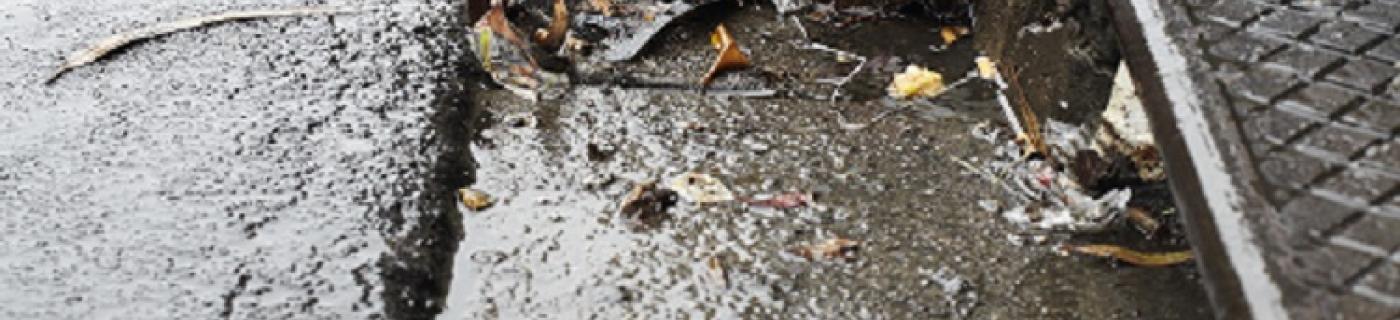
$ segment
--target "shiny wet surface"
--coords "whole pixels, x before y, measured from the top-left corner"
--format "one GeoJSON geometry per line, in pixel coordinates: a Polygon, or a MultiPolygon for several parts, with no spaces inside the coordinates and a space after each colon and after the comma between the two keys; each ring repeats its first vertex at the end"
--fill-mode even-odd
{"type": "MultiPolygon", "coordinates": [[[[20,1],[0,4],[1,55],[0,153],[0,221],[0,318],[308,319],[675,318],[1133,318],[1196,319],[1207,311],[1189,268],[1153,269],[1119,268],[1097,259],[1061,257],[1042,247],[1019,247],[1006,240],[1011,228],[975,202],[998,197],[993,187],[948,160],[987,155],[991,146],[967,135],[972,124],[997,114],[984,93],[954,90],[941,104],[900,105],[874,101],[824,102],[830,88],[813,80],[844,75],[848,68],[824,63],[831,55],[788,47],[794,29],[773,23],[771,12],[747,10],[727,21],[763,67],[783,81],[754,81],[743,74],[720,81],[786,88],[792,97],[770,99],[723,98],[684,91],[578,87],[551,101],[532,105],[501,91],[467,90],[458,6],[450,0],[338,5],[367,9],[358,14],[229,23],[149,41],[44,86],[37,84],[63,56],[96,38],[148,23],[233,9],[297,6],[293,1],[220,1],[215,4],[20,1]],[[631,180],[667,179],[686,171],[710,172],[742,195],[796,191],[818,192],[817,207],[781,210],[733,204],[702,206],[681,203],[659,224],[635,226],[613,215],[631,180]],[[837,235],[863,241],[856,260],[809,262],[784,250],[837,235]],[[468,184],[501,199],[493,209],[461,213],[452,190],[468,184]],[[704,258],[718,256],[728,271],[727,282],[708,277],[704,258]],[[851,130],[836,119],[862,124],[889,110],[891,115],[865,129],[851,130]],[[704,131],[683,130],[681,120],[705,125],[704,131]]],[[[698,77],[707,57],[703,21],[683,26],[638,62],[605,67],[687,79],[698,77]]],[[[868,98],[878,97],[887,73],[865,73],[849,89],[868,98]]],[[[967,60],[967,50],[908,58],[922,63],[967,60]]],[[[948,62],[940,71],[958,75],[967,67],[948,62]]],[[[890,55],[881,48],[861,48],[863,55],[890,55]]],[[[872,70],[898,69],[886,61],[868,66],[872,70]]]]}
{"type": "Polygon", "coordinates": [[[814,80],[845,75],[855,63],[839,63],[827,52],[797,49],[792,41],[799,31],[768,11],[746,8],[729,16],[683,24],[635,62],[600,66],[643,78],[683,81],[698,79],[711,55],[704,34],[722,20],[751,53],[757,69],[720,78],[716,86],[784,88],[778,98],[762,99],[705,95],[693,91],[580,86],[539,103],[528,103],[501,89],[473,92],[472,155],[478,165],[474,187],[502,199],[495,207],[463,214],[465,237],[458,250],[444,319],[593,318],[735,318],[892,319],[961,318],[992,319],[1196,319],[1210,316],[1190,268],[1118,268],[1102,260],[1060,256],[1045,246],[1017,246],[1007,236],[1017,231],[976,202],[1000,197],[995,186],[967,172],[952,160],[990,156],[992,145],[971,135],[971,126],[999,114],[986,83],[969,83],[930,103],[898,103],[879,98],[891,72],[891,55],[931,66],[956,80],[969,69],[970,47],[928,54],[928,41],[901,40],[874,47],[860,41],[881,30],[927,31],[908,21],[884,22],[826,38],[874,61],[850,86],[856,101],[826,101],[831,88],[814,80]],[[738,203],[703,205],[682,202],[657,223],[640,225],[616,214],[632,183],[656,178],[663,183],[688,171],[714,175],[740,195],[816,192],[817,206],[791,209],[762,208],[738,203]],[[786,251],[838,236],[862,242],[854,260],[809,261],[786,251]],[[713,256],[725,264],[726,281],[716,278],[706,263],[713,256]]]}
{"type": "Polygon", "coordinates": [[[440,258],[456,244],[446,220],[455,214],[447,182],[463,179],[453,134],[435,128],[434,121],[454,113],[456,57],[449,56],[453,3],[446,1],[343,2],[330,4],[366,10],[356,14],[234,22],[151,40],[63,77],[49,87],[37,83],[68,54],[101,37],[151,23],[226,11],[303,6],[299,1],[205,1],[196,3],[149,1],[18,1],[0,3],[0,96],[0,208],[0,302],[0,319],[203,319],[420,318],[435,312],[449,261],[440,258]]]}

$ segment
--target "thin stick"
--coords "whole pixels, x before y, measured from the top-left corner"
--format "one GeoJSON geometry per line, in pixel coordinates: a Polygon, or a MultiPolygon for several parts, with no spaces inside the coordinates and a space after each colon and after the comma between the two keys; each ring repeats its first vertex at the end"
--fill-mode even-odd
{"type": "Polygon", "coordinates": [[[809,34],[805,27],[797,16],[790,16],[791,19],[801,33],[803,40],[810,40],[809,34]]]}
{"type": "Polygon", "coordinates": [[[834,48],[820,43],[813,42],[803,47],[803,49],[824,51],[834,53],[838,55],[844,55],[854,57],[860,63],[846,75],[834,83],[835,86],[829,100],[834,101],[839,96],[844,86],[849,82],[861,71],[868,60],[867,58],[844,50],[834,48]]]}
{"type": "Polygon", "coordinates": [[[71,54],[62,65],[45,80],[44,84],[50,84],[69,71],[96,61],[119,49],[140,41],[181,31],[223,22],[259,18],[279,17],[345,13],[352,10],[313,7],[306,8],[271,10],[261,10],[230,12],[186,19],[153,25],[107,37],[92,43],[88,48],[71,54]]]}
{"type": "Polygon", "coordinates": [[[979,168],[955,156],[951,156],[951,160],[968,170],[981,176],[993,183],[1003,188],[1009,193],[1024,201],[1029,200],[1029,197],[1023,194],[1019,193],[1008,184],[1000,177],[993,174],[981,168],[979,168]]]}
{"type": "Polygon", "coordinates": [[[877,123],[892,113],[904,110],[902,109],[892,109],[883,111],[875,116],[869,121],[863,124],[857,123],[849,123],[841,112],[836,110],[830,110],[838,116],[838,123],[843,130],[854,131],[862,130],[871,126],[877,123]]]}

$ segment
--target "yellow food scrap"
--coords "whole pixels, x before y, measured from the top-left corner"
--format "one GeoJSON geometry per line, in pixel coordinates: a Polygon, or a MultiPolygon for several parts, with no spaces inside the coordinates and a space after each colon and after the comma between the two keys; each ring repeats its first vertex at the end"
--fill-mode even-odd
{"type": "Polygon", "coordinates": [[[912,97],[934,97],[943,92],[944,88],[943,77],[939,73],[913,65],[909,65],[904,72],[896,75],[887,90],[889,95],[895,98],[904,99],[912,97]]]}
{"type": "Polygon", "coordinates": [[[1193,258],[1193,253],[1189,250],[1155,253],[1146,253],[1137,251],[1114,245],[1092,244],[1090,245],[1067,245],[1063,247],[1067,251],[1096,256],[1113,258],[1133,265],[1147,267],[1164,267],[1191,261],[1193,258]]]}
{"type": "Polygon", "coordinates": [[[974,61],[977,67],[978,72],[978,76],[984,79],[993,80],[996,76],[997,72],[995,67],[995,63],[988,57],[984,56],[978,56],[974,61]]]}

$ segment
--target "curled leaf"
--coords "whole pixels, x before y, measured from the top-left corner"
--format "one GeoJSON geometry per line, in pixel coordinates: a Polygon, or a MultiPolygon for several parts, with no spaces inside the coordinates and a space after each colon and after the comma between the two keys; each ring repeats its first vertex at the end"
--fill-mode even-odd
{"type": "Polygon", "coordinates": [[[529,54],[529,44],[519,34],[508,20],[505,13],[505,7],[501,4],[497,2],[476,24],[478,28],[486,27],[491,32],[504,38],[526,55],[532,69],[538,70],[539,68],[535,58],[529,54]]]}
{"type": "Polygon", "coordinates": [[[176,32],[218,23],[239,20],[262,18],[344,13],[350,11],[341,9],[325,8],[314,8],[307,8],[268,10],[240,11],[183,19],[171,22],[158,24],[110,36],[92,43],[88,48],[74,53],[67,57],[63,64],[45,80],[45,84],[52,83],[69,71],[96,61],[119,49],[140,41],[176,32]]]}
{"type": "Polygon", "coordinates": [[[851,258],[854,253],[859,247],[859,242],[854,240],[838,237],[836,237],[823,242],[795,248],[790,250],[793,254],[812,260],[839,258],[851,258]]]}
{"type": "Polygon", "coordinates": [[[634,184],[631,190],[623,200],[619,208],[619,212],[622,217],[630,219],[638,219],[646,220],[658,217],[674,204],[674,200],[673,193],[667,190],[657,188],[657,183],[654,179],[640,182],[634,184]]]}
{"type": "Polygon", "coordinates": [[[704,76],[701,81],[702,86],[708,86],[719,73],[727,71],[741,69],[749,67],[750,63],[724,25],[720,24],[710,36],[711,43],[719,53],[716,60],[709,70],[704,76]]]}
{"type": "Polygon", "coordinates": [[[1144,209],[1136,207],[1129,207],[1126,211],[1126,219],[1130,222],[1140,231],[1150,237],[1160,229],[1161,223],[1144,209]]]}
{"type": "Polygon", "coordinates": [[[1101,257],[1113,258],[1133,265],[1145,267],[1162,267],[1174,265],[1190,261],[1193,259],[1193,253],[1189,250],[1155,253],[1145,253],[1129,249],[1115,245],[1092,244],[1088,245],[1066,245],[1061,248],[1067,251],[1101,257]]]}
{"type": "Polygon", "coordinates": [[[494,204],[494,200],[487,194],[481,191],[469,188],[458,189],[458,195],[464,206],[473,211],[479,211],[488,208],[494,204]]]}
{"type": "Polygon", "coordinates": [[[611,0],[590,0],[589,2],[592,8],[606,16],[610,17],[614,15],[613,5],[611,0]]]}
{"type": "Polygon", "coordinates": [[[734,200],[734,195],[724,184],[717,179],[707,174],[695,173],[686,173],[672,180],[670,184],[671,189],[684,198],[689,201],[700,203],[710,203],[732,201],[734,200]]]}
{"type": "Polygon", "coordinates": [[[536,31],[535,38],[536,42],[545,47],[550,48],[557,48],[562,45],[568,30],[569,24],[569,14],[567,6],[563,0],[555,0],[553,7],[553,18],[548,29],[540,29],[536,31]]]}

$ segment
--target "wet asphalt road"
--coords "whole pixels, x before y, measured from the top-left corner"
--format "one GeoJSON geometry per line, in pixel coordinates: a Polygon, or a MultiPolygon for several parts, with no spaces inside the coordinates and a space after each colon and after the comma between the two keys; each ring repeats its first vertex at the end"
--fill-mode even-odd
{"type": "Polygon", "coordinates": [[[332,6],[365,9],[358,14],[234,22],[155,39],[71,73],[50,86],[38,84],[67,54],[112,33],[162,21],[233,10],[297,7],[308,3],[286,0],[154,1],[79,1],[5,0],[0,7],[0,212],[0,319],[113,319],[422,318],[437,311],[456,242],[451,190],[465,178],[458,132],[435,130],[435,123],[458,122],[460,51],[448,39],[461,32],[454,0],[333,1],[332,6]]]}

